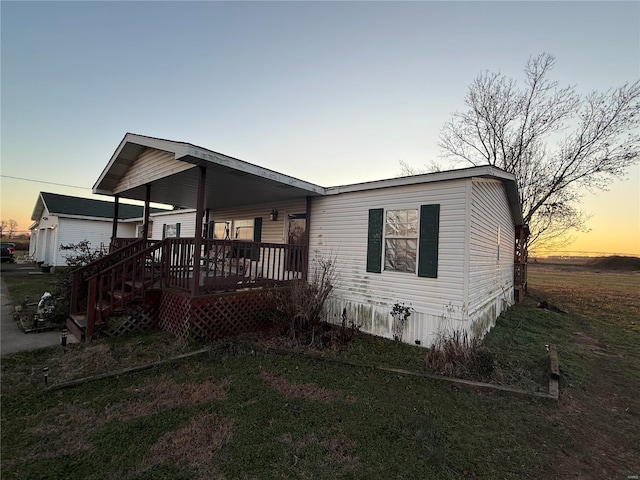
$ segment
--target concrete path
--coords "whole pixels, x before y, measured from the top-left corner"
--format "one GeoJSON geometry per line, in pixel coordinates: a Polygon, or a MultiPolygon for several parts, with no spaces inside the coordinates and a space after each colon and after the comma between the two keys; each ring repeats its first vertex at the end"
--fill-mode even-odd
{"type": "Polygon", "coordinates": [[[19,274],[19,270],[25,269],[24,274],[28,274],[28,268],[23,267],[19,264],[2,265],[2,272],[6,272],[11,271],[11,275],[2,275],[0,278],[0,355],[5,355],[25,351],[29,351],[56,345],[60,345],[60,331],[52,331],[26,334],[18,327],[13,317],[13,306],[7,292],[6,283],[11,281],[11,276],[19,274]]]}

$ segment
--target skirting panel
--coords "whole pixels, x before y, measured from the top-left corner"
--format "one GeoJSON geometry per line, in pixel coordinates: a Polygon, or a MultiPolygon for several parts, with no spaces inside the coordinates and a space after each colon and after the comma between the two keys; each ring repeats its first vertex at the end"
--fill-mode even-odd
{"type": "Polygon", "coordinates": [[[245,292],[239,292],[193,297],[170,291],[166,291],[162,293],[158,315],[159,320],[158,324],[160,329],[171,332],[183,341],[193,340],[206,341],[240,334],[265,328],[268,324],[270,304],[272,304],[273,293],[269,290],[254,290],[245,292]]]}
{"type": "Polygon", "coordinates": [[[120,315],[112,315],[106,319],[105,324],[101,330],[101,334],[112,337],[132,335],[149,332],[157,329],[158,308],[160,300],[160,291],[149,291],[145,296],[144,302],[138,304],[132,303],[128,305],[125,312],[120,315]]]}

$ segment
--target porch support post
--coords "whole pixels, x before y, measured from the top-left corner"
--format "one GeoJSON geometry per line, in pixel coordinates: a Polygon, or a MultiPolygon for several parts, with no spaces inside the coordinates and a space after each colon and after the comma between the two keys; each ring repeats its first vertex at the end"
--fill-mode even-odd
{"type": "Polygon", "coordinates": [[[114,209],[112,226],[111,245],[113,245],[117,237],[117,232],[119,213],[119,198],[120,198],[118,194],[116,194],[114,198],[114,209]]]}
{"type": "Polygon", "coordinates": [[[303,272],[303,280],[307,282],[309,267],[309,244],[310,234],[311,206],[311,202],[312,200],[310,196],[306,197],[305,227],[305,231],[304,236],[303,243],[305,247],[303,258],[304,269],[303,272]]]}
{"type": "Polygon", "coordinates": [[[146,184],[146,192],[144,210],[143,231],[142,235],[144,240],[148,240],[149,232],[149,221],[151,189],[151,184],[146,184]]]}
{"type": "Polygon", "coordinates": [[[204,203],[206,184],[206,167],[200,165],[199,170],[199,180],[197,198],[197,200],[195,234],[194,254],[193,259],[194,263],[193,268],[193,277],[192,294],[196,296],[199,292],[200,274],[201,253],[203,241],[203,225],[204,203]]]}

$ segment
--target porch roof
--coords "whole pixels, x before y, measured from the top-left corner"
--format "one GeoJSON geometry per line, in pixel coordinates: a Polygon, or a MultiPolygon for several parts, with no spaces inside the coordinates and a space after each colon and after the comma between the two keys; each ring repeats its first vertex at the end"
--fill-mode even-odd
{"type": "Polygon", "coordinates": [[[121,142],[93,187],[93,192],[98,194],[117,195],[123,198],[145,201],[147,181],[139,181],[123,187],[121,181],[141,154],[148,149],[152,149],[172,154],[177,166],[166,175],[152,179],[151,202],[194,208],[196,207],[199,177],[199,169],[193,167],[202,166],[206,168],[206,180],[205,207],[210,209],[273,202],[302,197],[324,195],[325,188],[228,156],[184,142],[174,141],[127,133],[121,142]]]}

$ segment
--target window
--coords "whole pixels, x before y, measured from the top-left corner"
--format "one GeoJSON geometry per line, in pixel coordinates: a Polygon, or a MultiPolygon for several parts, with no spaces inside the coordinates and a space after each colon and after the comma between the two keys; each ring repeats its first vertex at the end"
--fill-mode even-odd
{"type": "Polygon", "coordinates": [[[216,221],[214,225],[213,239],[220,239],[222,240],[227,239],[231,239],[231,221],[224,221],[220,222],[216,221]]]}
{"type": "Polygon", "coordinates": [[[416,273],[416,268],[418,237],[418,213],[417,209],[407,209],[405,210],[387,210],[385,218],[385,260],[384,269],[389,270],[416,273]]]}
{"type": "Polygon", "coordinates": [[[254,241],[254,220],[253,219],[249,220],[235,220],[233,223],[233,239],[238,240],[250,241],[254,241]]]}
{"type": "Polygon", "coordinates": [[[176,223],[172,224],[163,224],[162,239],[168,238],[179,238],[180,236],[180,223],[176,223]]]}
{"type": "Polygon", "coordinates": [[[435,204],[421,205],[419,209],[387,210],[386,214],[383,208],[369,209],[366,271],[373,273],[382,273],[383,259],[385,270],[415,273],[420,277],[437,278],[438,265],[440,204],[435,204]]]}

